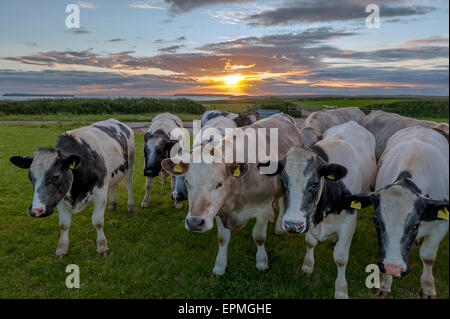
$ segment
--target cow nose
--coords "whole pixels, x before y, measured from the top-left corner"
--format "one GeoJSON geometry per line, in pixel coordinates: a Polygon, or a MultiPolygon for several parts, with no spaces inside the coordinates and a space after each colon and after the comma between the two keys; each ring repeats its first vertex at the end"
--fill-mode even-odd
{"type": "Polygon", "coordinates": [[[38,217],[44,214],[45,212],[45,208],[41,207],[39,208],[32,208],[31,210],[31,214],[29,214],[33,217],[38,217]]]}
{"type": "Polygon", "coordinates": [[[186,200],[186,196],[182,193],[177,193],[176,196],[176,200],[178,201],[182,201],[186,200]]]}
{"type": "Polygon", "coordinates": [[[177,193],[175,192],[174,191],[171,195],[172,200],[177,200],[177,193]]]}
{"type": "Polygon", "coordinates": [[[306,222],[302,220],[284,220],[283,225],[285,231],[292,233],[304,233],[307,231],[306,222]]]}
{"type": "Polygon", "coordinates": [[[202,230],[202,226],[205,224],[205,220],[203,218],[199,217],[188,217],[186,220],[186,224],[190,230],[197,231],[198,231],[202,230]]]}
{"type": "Polygon", "coordinates": [[[390,264],[386,264],[384,267],[386,271],[387,274],[400,278],[402,275],[403,269],[401,266],[390,264]]]}
{"type": "Polygon", "coordinates": [[[144,171],[144,176],[149,177],[155,177],[157,176],[159,172],[155,169],[151,169],[145,168],[144,171]]]}

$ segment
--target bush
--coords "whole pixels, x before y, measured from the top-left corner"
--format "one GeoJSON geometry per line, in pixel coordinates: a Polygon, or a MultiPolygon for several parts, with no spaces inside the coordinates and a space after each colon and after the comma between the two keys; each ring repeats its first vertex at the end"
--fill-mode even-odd
{"type": "MultiPolygon", "coordinates": [[[[397,113],[405,116],[412,117],[445,118],[449,116],[449,99],[434,99],[432,100],[422,100],[404,101],[391,103],[383,106],[384,111],[397,113]]],[[[366,107],[368,109],[382,109],[383,105],[379,104],[373,104],[366,107]]]]}
{"type": "Polygon", "coordinates": [[[20,101],[14,101],[8,100],[0,101],[0,112],[7,115],[18,114],[25,115],[65,113],[72,114],[109,114],[113,113],[126,114],[157,113],[160,112],[166,112],[196,114],[202,114],[205,108],[198,102],[185,98],[173,99],[151,98],[136,98],[98,99],[78,99],[39,99],[20,101]]]}
{"type": "Polygon", "coordinates": [[[277,109],[284,113],[289,114],[289,106],[296,106],[296,104],[278,97],[269,97],[259,100],[253,107],[254,111],[262,109],[277,109]]]}

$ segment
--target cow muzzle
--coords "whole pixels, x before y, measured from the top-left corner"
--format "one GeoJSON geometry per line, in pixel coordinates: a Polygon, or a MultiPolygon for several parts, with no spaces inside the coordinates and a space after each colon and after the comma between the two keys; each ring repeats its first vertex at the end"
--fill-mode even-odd
{"type": "Polygon", "coordinates": [[[289,219],[288,220],[284,219],[283,222],[282,227],[284,231],[292,233],[302,234],[308,231],[308,227],[306,219],[301,219],[297,220],[289,219]]]}
{"type": "Polygon", "coordinates": [[[158,176],[160,171],[159,169],[149,168],[145,168],[144,171],[144,176],[149,177],[154,177],[158,176]]]}
{"type": "Polygon", "coordinates": [[[191,231],[202,232],[203,232],[209,229],[207,225],[207,220],[201,217],[187,217],[186,220],[186,228],[191,231]]]}
{"type": "Polygon", "coordinates": [[[32,206],[29,207],[29,212],[30,216],[36,218],[40,218],[47,217],[53,214],[54,210],[50,207],[46,207],[32,208],[32,206]]]}
{"type": "Polygon", "coordinates": [[[180,201],[184,201],[187,200],[187,196],[182,193],[173,192],[171,195],[172,200],[180,201]]]}
{"type": "Polygon", "coordinates": [[[384,267],[386,274],[391,275],[395,277],[399,278],[405,275],[406,273],[406,271],[400,266],[392,264],[385,264],[384,267]]]}

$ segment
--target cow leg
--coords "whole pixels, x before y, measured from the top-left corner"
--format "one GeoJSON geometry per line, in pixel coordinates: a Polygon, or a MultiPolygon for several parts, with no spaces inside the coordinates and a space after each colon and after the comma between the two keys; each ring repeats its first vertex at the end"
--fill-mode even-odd
{"type": "Polygon", "coordinates": [[[435,231],[431,232],[431,234],[425,237],[422,244],[420,248],[420,257],[422,261],[423,265],[423,271],[421,277],[421,294],[422,298],[427,299],[433,299],[437,298],[437,294],[435,288],[435,280],[432,273],[432,268],[436,258],[438,248],[441,241],[444,237],[448,230],[444,228],[440,227],[435,231]]]}
{"type": "Polygon", "coordinates": [[[227,253],[228,245],[230,240],[231,232],[230,230],[225,228],[220,217],[216,216],[215,218],[218,230],[218,234],[219,248],[218,254],[216,258],[215,265],[213,269],[213,273],[217,275],[224,275],[227,263],[227,253]]]}
{"type": "Polygon", "coordinates": [[[317,238],[313,235],[311,231],[307,231],[305,238],[306,240],[307,251],[303,262],[302,269],[303,273],[307,275],[311,275],[313,273],[315,261],[314,256],[314,249],[318,242],[317,238]]]}
{"type": "Polygon", "coordinates": [[[141,208],[148,208],[150,204],[150,197],[151,191],[154,185],[154,178],[150,177],[146,177],[146,192],[141,204],[141,208]]]}
{"type": "Polygon", "coordinates": [[[116,191],[117,185],[115,185],[109,188],[109,204],[108,209],[111,210],[115,210],[115,209],[117,205],[116,196],[116,191]]]}
{"type": "Polygon", "coordinates": [[[59,207],[62,205],[58,205],[59,217],[59,223],[61,231],[60,237],[55,254],[54,258],[56,259],[61,258],[67,256],[68,252],[69,244],[69,231],[71,223],[71,219],[72,215],[68,208],[59,207]]]}
{"type": "Polygon", "coordinates": [[[127,190],[128,196],[128,213],[133,213],[135,210],[135,206],[133,196],[133,180],[134,160],[134,156],[130,161],[129,167],[126,173],[125,180],[125,185],[127,190]]]}
{"type": "Polygon", "coordinates": [[[391,293],[391,289],[393,278],[392,276],[385,273],[380,273],[380,288],[375,290],[375,294],[380,297],[383,298],[385,298],[391,293]]]}
{"type": "Polygon", "coordinates": [[[257,246],[256,261],[256,268],[259,270],[265,270],[269,268],[268,263],[268,259],[267,254],[265,250],[265,245],[264,245],[266,237],[268,222],[270,214],[270,208],[269,211],[269,216],[259,216],[256,218],[256,222],[254,226],[252,234],[257,246]]]}
{"type": "Polygon", "coordinates": [[[278,200],[279,212],[278,217],[276,223],[275,230],[275,234],[277,235],[281,235],[283,234],[282,223],[283,217],[285,213],[285,206],[284,197],[282,197],[278,200]]]}
{"type": "Polygon", "coordinates": [[[169,175],[165,171],[161,170],[161,172],[159,174],[161,185],[160,191],[162,194],[163,190],[163,189],[169,175]]]}
{"type": "Polygon", "coordinates": [[[94,208],[92,218],[92,222],[97,232],[97,252],[105,256],[109,254],[109,249],[107,245],[107,241],[104,234],[103,230],[104,222],[104,216],[106,204],[106,190],[104,193],[100,191],[94,195],[94,201],[93,199],[94,208]]]}
{"type": "MultiPolygon", "coordinates": [[[[355,213],[347,215],[347,216],[338,231],[338,240],[334,248],[333,257],[337,266],[338,270],[338,274],[335,283],[335,299],[348,299],[348,288],[346,279],[345,274],[346,267],[348,260],[350,247],[354,232],[355,232],[357,215],[355,213]]],[[[349,214],[344,211],[340,214],[349,214]]]]}

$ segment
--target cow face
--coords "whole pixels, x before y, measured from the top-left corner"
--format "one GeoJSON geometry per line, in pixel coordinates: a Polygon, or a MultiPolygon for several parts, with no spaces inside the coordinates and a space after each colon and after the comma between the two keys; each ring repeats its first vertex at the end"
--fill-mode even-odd
{"type": "Polygon", "coordinates": [[[147,132],[144,137],[145,144],[144,145],[144,156],[145,158],[144,175],[148,177],[157,177],[161,170],[161,161],[169,157],[170,151],[173,146],[178,142],[171,140],[163,133],[158,133],[152,134],[147,132]]]}
{"type": "Polygon", "coordinates": [[[412,189],[403,185],[393,184],[374,193],[348,196],[346,199],[346,205],[351,205],[356,203],[362,207],[374,205],[375,209],[373,218],[376,228],[379,244],[379,266],[381,271],[396,277],[401,277],[406,275],[409,271],[408,261],[412,246],[417,236],[421,221],[437,220],[439,210],[448,209],[448,202],[431,201],[427,198],[422,196],[412,189]]]}
{"type": "Polygon", "coordinates": [[[39,148],[34,153],[34,157],[29,157],[15,156],[10,158],[11,163],[23,169],[29,169],[29,176],[34,188],[34,195],[32,204],[29,209],[29,212],[32,217],[46,217],[54,213],[54,208],[64,197],[70,190],[73,180],[73,176],[72,169],[76,169],[82,159],[77,155],[64,156],[54,148],[39,148]]]}
{"type": "MultiPolygon", "coordinates": [[[[286,209],[282,225],[284,231],[295,233],[304,233],[308,231],[311,218],[317,208],[324,186],[325,178],[336,182],[345,177],[347,170],[342,166],[335,164],[329,164],[325,162],[315,153],[308,149],[300,147],[294,147],[289,151],[285,160],[285,167],[281,174],[281,181],[285,191],[286,209]]],[[[283,166],[283,161],[279,163],[283,166]]]]}
{"type": "Polygon", "coordinates": [[[173,200],[180,201],[184,201],[188,199],[188,191],[186,186],[185,177],[183,176],[174,176],[171,178],[175,178],[175,182],[174,189],[171,195],[173,200]]]}
{"type": "Polygon", "coordinates": [[[235,179],[243,178],[248,173],[248,165],[244,163],[233,163],[229,164],[219,163],[205,163],[195,157],[200,156],[201,148],[194,150],[191,157],[192,163],[188,164],[184,163],[176,163],[171,159],[165,159],[162,163],[163,169],[168,173],[174,176],[184,176],[188,193],[189,211],[185,223],[186,229],[198,232],[203,232],[212,229],[214,218],[223,206],[232,188],[235,179]]]}

